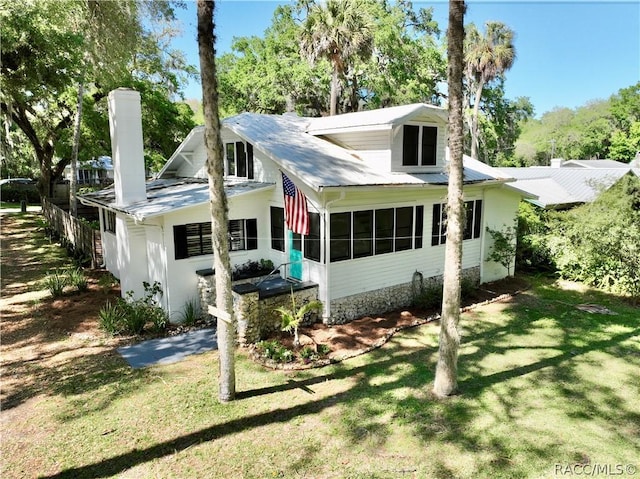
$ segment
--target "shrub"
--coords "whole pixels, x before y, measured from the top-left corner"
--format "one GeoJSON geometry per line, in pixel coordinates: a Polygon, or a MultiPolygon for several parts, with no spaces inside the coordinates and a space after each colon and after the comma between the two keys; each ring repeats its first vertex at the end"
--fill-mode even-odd
{"type": "Polygon", "coordinates": [[[69,284],[75,287],[78,291],[82,292],[87,291],[88,287],[88,282],[87,278],[84,273],[84,271],[80,268],[75,268],[77,269],[70,270],[68,276],[69,284]]]}
{"type": "Polygon", "coordinates": [[[313,348],[309,346],[305,346],[300,350],[299,354],[302,359],[306,361],[311,361],[317,359],[318,356],[316,352],[313,348]]]}
{"type": "Polygon", "coordinates": [[[50,292],[53,297],[58,297],[62,295],[65,287],[68,283],[68,277],[65,271],[61,270],[55,270],[55,271],[48,273],[44,280],[44,284],[46,289],[50,292]]]}
{"type": "Polygon", "coordinates": [[[427,287],[421,285],[419,291],[415,293],[413,300],[415,305],[421,308],[427,309],[440,308],[442,304],[443,294],[443,288],[441,284],[435,284],[427,287]]]}
{"type": "Polygon", "coordinates": [[[320,356],[324,356],[330,353],[331,352],[331,348],[328,345],[324,344],[319,344],[317,347],[317,351],[320,356]]]}
{"type": "Polygon", "coordinates": [[[99,324],[101,328],[108,333],[114,335],[121,333],[125,329],[124,320],[124,312],[121,307],[121,303],[120,300],[113,305],[109,300],[99,312],[99,324]]]}
{"type": "Polygon", "coordinates": [[[279,363],[290,362],[294,360],[294,353],[275,340],[265,340],[256,344],[256,347],[262,357],[272,360],[279,363]]]}
{"type": "Polygon", "coordinates": [[[181,314],[181,320],[180,322],[186,326],[193,326],[198,319],[199,306],[196,300],[192,298],[184,304],[183,310],[181,314]]]}
{"type": "Polygon", "coordinates": [[[291,293],[291,309],[280,307],[275,310],[281,317],[281,327],[282,331],[291,332],[294,336],[294,345],[297,347],[299,343],[298,329],[301,323],[307,314],[314,312],[321,313],[324,305],[319,300],[310,301],[304,304],[299,308],[296,307],[295,298],[292,288],[291,293]]]}
{"type": "Polygon", "coordinates": [[[112,287],[118,283],[118,280],[109,272],[103,275],[98,279],[98,284],[104,293],[106,294],[110,291],[112,287]]]}

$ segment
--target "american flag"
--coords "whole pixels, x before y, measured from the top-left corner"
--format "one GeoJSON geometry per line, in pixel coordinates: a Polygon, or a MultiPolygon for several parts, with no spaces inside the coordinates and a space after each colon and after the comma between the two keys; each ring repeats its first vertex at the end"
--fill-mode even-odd
{"type": "Polygon", "coordinates": [[[285,218],[288,228],[295,233],[306,235],[309,233],[309,223],[306,197],[283,172],[282,174],[285,210],[285,218]]]}

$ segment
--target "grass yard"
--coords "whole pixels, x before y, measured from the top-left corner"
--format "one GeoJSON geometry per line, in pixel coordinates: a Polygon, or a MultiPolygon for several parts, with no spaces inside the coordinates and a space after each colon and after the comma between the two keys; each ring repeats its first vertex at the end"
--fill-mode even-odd
{"type": "Polygon", "coordinates": [[[217,402],[217,352],[208,353],[171,365],[132,371],[107,339],[95,337],[82,344],[83,356],[72,355],[73,333],[43,345],[40,357],[19,356],[20,344],[2,341],[3,378],[20,368],[43,385],[2,410],[2,477],[137,478],[549,478],[604,465],[613,477],[630,477],[615,472],[632,473],[640,464],[640,310],[619,299],[569,283],[531,278],[532,288],[509,301],[484,306],[462,315],[463,339],[459,364],[461,394],[440,402],[429,395],[437,353],[438,327],[433,323],[400,332],[380,349],[329,367],[297,372],[269,371],[251,361],[242,349],[237,356],[238,401],[222,405],[217,402]],[[575,308],[584,303],[600,304],[617,314],[593,314],[575,308]]]}

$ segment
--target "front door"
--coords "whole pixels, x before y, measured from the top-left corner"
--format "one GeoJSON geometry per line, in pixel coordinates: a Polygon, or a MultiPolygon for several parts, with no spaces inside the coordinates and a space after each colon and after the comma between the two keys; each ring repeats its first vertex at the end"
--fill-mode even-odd
{"type": "Polygon", "coordinates": [[[289,277],[300,281],[302,280],[303,268],[302,239],[301,235],[288,230],[287,229],[289,248],[289,277]]]}

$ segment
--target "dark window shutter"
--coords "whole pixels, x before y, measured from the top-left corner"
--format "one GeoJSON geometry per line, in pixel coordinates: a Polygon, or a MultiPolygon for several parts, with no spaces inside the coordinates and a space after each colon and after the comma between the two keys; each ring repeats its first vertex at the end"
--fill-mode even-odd
{"type": "Polygon", "coordinates": [[[257,222],[257,219],[246,219],[246,230],[247,234],[246,247],[247,250],[254,250],[258,248],[257,222]]]}
{"type": "Polygon", "coordinates": [[[279,251],[285,251],[284,228],[284,208],[270,207],[271,225],[271,245],[272,249],[279,251]]]}
{"type": "Polygon", "coordinates": [[[254,179],[254,171],[253,150],[253,146],[249,143],[247,143],[247,178],[250,179],[254,179]]]}
{"type": "Polygon", "coordinates": [[[186,225],[178,225],[173,227],[174,233],[175,259],[183,259],[188,257],[187,236],[186,225]]]}
{"type": "Polygon", "coordinates": [[[440,204],[433,204],[432,225],[432,240],[431,244],[434,246],[439,245],[440,237],[440,230],[441,208],[440,204]]]}
{"type": "Polygon", "coordinates": [[[474,231],[474,238],[479,238],[481,233],[482,213],[482,200],[475,200],[475,208],[474,231]]]}
{"type": "Polygon", "coordinates": [[[240,142],[236,142],[236,159],[237,177],[247,177],[247,162],[245,148],[244,143],[240,142]]]}
{"type": "Polygon", "coordinates": [[[417,248],[422,248],[423,244],[423,234],[424,212],[424,206],[420,205],[416,207],[416,218],[415,237],[414,248],[419,249],[417,248]]]}

